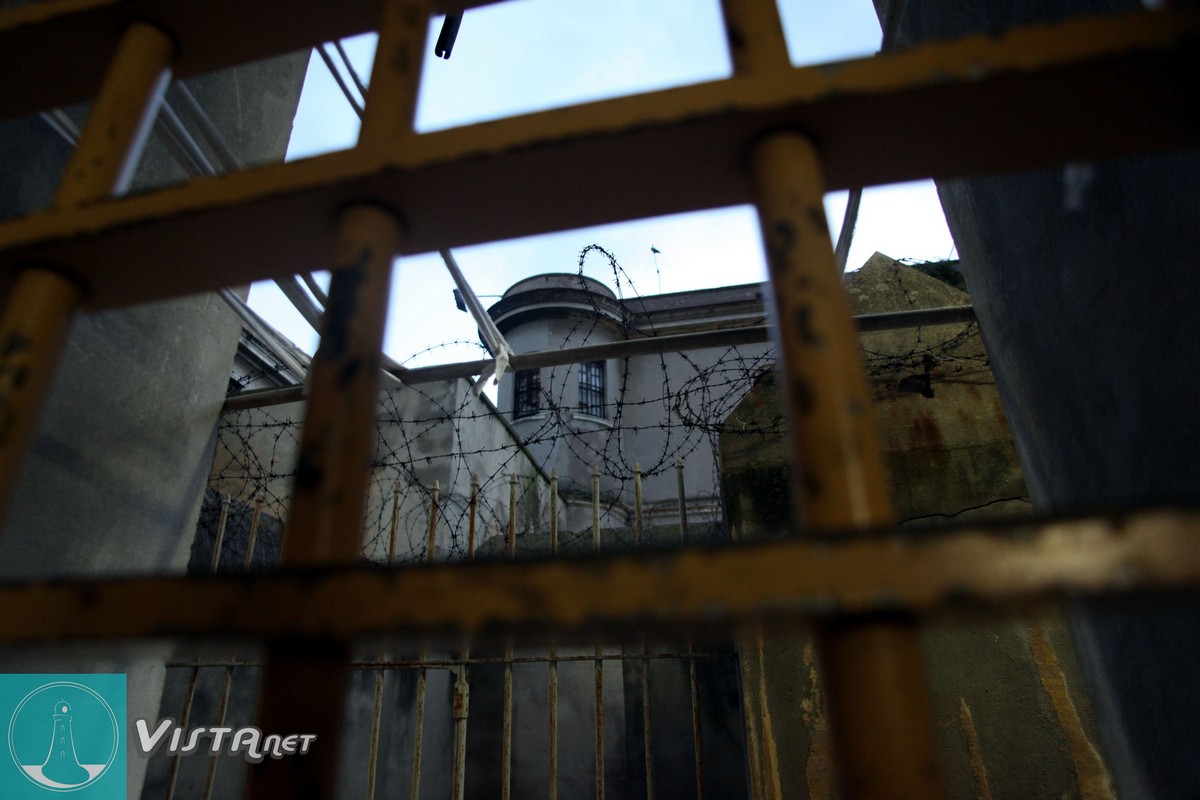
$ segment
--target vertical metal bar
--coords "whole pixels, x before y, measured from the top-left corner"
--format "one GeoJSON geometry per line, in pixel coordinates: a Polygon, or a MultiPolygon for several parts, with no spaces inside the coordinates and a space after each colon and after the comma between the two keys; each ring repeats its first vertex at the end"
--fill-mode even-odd
{"type": "MultiPolygon", "coordinates": [[[[595,788],[597,800],[602,800],[605,796],[604,712],[603,657],[603,647],[598,643],[594,650],[595,660],[594,664],[595,678],[595,788]]],[[[602,547],[599,516],[600,494],[600,474],[598,466],[593,466],[592,473],[593,548],[593,553],[600,554],[602,547]]]]}
{"type": "Polygon", "coordinates": [[[399,505],[403,487],[399,480],[394,484],[389,531],[389,543],[387,557],[387,563],[389,567],[394,566],[398,532],[399,505]]]}
{"type": "MultiPolygon", "coordinates": [[[[416,704],[414,724],[414,736],[411,793],[412,800],[419,800],[423,752],[423,733],[427,688],[427,670],[422,666],[418,672],[416,694],[416,704]]],[[[439,498],[440,490],[439,483],[435,478],[431,489],[426,563],[430,564],[434,562],[436,539],[436,529],[439,507],[439,498]]],[[[422,644],[418,657],[418,662],[424,662],[428,656],[427,646],[422,644]]]]}
{"type": "MultiPolygon", "coordinates": [[[[261,493],[255,495],[253,513],[247,543],[247,550],[243,563],[243,572],[248,572],[253,561],[261,519],[263,497],[261,493]]],[[[223,728],[227,716],[232,680],[233,666],[226,666],[223,670],[222,683],[215,726],[223,728]]],[[[219,764],[219,754],[213,753],[209,757],[204,796],[204,800],[211,800],[217,771],[219,764]]],[[[237,660],[236,656],[231,655],[229,659],[231,663],[237,660]]]]}
{"type": "Polygon", "coordinates": [[[690,541],[687,515],[685,481],[684,474],[684,465],[682,460],[677,458],[675,464],[677,479],[677,491],[679,511],[680,545],[687,545],[690,541]]]}
{"type": "Polygon", "coordinates": [[[556,469],[552,469],[550,481],[550,510],[549,514],[550,538],[550,553],[552,557],[557,555],[558,549],[558,478],[556,469]]]}
{"type": "Polygon", "coordinates": [[[634,476],[635,512],[635,524],[636,544],[639,549],[643,546],[644,539],[643,497],[642,490],[642,470],[639,463],[635,463],[634,476]]]}
{"type": "MultiPolygon", "coordinates": [[[[281,560],[287,566],[314,565],[359,559],[367,481],[374,449],[382,340],[393,260],[402,239],[402,226],[388,209],[361,202],[344,209],[339,217],[330,300],[324,319],[321,342],[310,371],[310,395],[281,560]]],[[[269,644],[263,678],[260,728],[270,731],[305,731],[317,736],[305,758],[267,759],[252,767],[248,797],[265,800],[280,797],[336,797],[336,779],[347,684],[348,643],[330,640],[273,642],[269,644]]]]}
{"type": "Polygon", "coordinates": [[[455,670],[456,678],[454,687],[452,715],[454,726],[454,735],[452,793],[453,800],[463,800],[465,793],[465,772],[467,733],[467,725],[469,714],[469,686],[466,675],[467,665],[461,665],[455,670]]]}
{"type": "MultiPolygon", "coordinates": [[[[791,410],[793,491],[802,524],[822,531],[883,525],[893,520],[858,341],[834,256],[823,208],[824,183],[816,150],[807,138],[791,132],[774,134],[757,143],[749,157],[776,305],[776,314],[786,373],[784,384],[791,410]]],[[[890,796],[933,798],[942,796],[936,769],[932,717],[922,673],[916,631],[910,620],[898,616],[893,619],[845,620],[818,630],[843,789],[847,799],[890,796]]]]}
{"type": "Polygon", "coordinates": [[[356,560],[361,556],[361,533],[368,474],[374,456],[377,400],[381,357],[381,338],[386,316],[392,261],[400,242],[400,224],[390,212],[375,205],[357,204],[342,213],[328,308],[323,318],[322,342],[310,368],[311,390],[281,560],[292,566],[356,560]]]}
{"type": "MultiPolygon", "coordinates": [[[[191,666],[189,674],[189,680],[185,692],[184,702],[178,725],[185,730],[188,729],[199,669],[191,666]]],[[[182,753],[175,752],[172,759],[167,778],[165,800],[173,800],[175,792],[182,753]]]]}
{"type": "MultiPolygon", "coordinates": [[[[453,800],[463,800],[465,796],[465,772],[469,715],[469,666],[464,662],[456,671],[453,712],[455,734],[453,756],[453,779],[452,792],[453,800]]],[[[468,560],[473,560],[475,553],[475,529],[479,487],[477,477],[472,475],[471,480],[469,512],[469,529],[466,555],[468,560]]],[[[468,638],[461,653],[462,660],[466,662],[470,657],[470,642],[468,638]]]]}
{"type": "Polygon", "coordinates": [[[262,508],[264,500],[262,494],[256,494],[254,498],[254,505],[250,527],[248,534],[247,547],[242,566],[243,571],[248,571],[252,565],[261,519],[262,508]]]}
{"type": "Polygon", "coordinates": [[[215,575],[218,572],[224,536],[226,529],[231,499],[228,495],[222,493],[218,525],[214,540],[212,556],[210,567],[210,572],[215,575]]]}
{"type": "Polygon", "coordinates": [[[469,526],[468,531],[467,554],[468,560],[473,560],[476,541],[476,527],[479,483],[476,475],[472,474],[471,478],[469,510],[469,526]]]}
{"type": "MultiPolygon", "coordinates": [[[[368,761],[367,784],[365,794],[366,800],[374,800],[377,787],[378,760],[383,696],[386,674],[383,669],[375,670],[371,730],[368,761]]],[[[396,481],[393,487],[387,558],[387,564],[389,568],[394,566],[398,529],[398,516],[402,485],[400,481],[396,481]]],[[[388,654],[386,648],[380,651],[380,661],[387,661],[388,654]]]]}
{"type": "MultiPolygon", "coordinates": [[[[548,667],[549,764],[549,800],[557,800],[558,794],[558,668],[556,643],[551,643],[549,653],[550,661],[548,667]]],[[[550,488],[550,551],[552,558],[558,555],[558,478],[556,469],[551,471],[550,488]]]]}
{"type": "Polygon", "coordinates": [[[766,73],[788,69],[791,65],[779,15],[776,0],[720,0],[731,57],[736,75],[753,77],[766,73]]]}
{"type": "MultiPolygon", "coordinates": [[[[641,681],[643,742],[645,769],[645,787],[647,800],[654,800],[655,790],[650,683],[650,666],[648,641],[643,634],[641,645],[641,681]]],[[[644,545],[642,471],[639,463],[635,463],[634,477],[636,544],[640,551],[644,545]]]]}
{"type": "Polygon", "coordinates": [[[516,546],[515,540],[516,534],[517,477],[514,473],[509,480],[509,490],[507,542],[508,555],[510,559],[514,558],[516,546]]]}
{"type": "MultiPolygon", "coordinates": [[[[227,716],[233,669],[231,666],[226,666],[223,671],[222,685],[214,728],[223,728],[227,716]]],[[[215,784],[215,780],[220,758],[219,754],[210,753],[206,777],[205,789],[203,796],[204,800],[211,800],[215,784]]]]}
{"type": "MultiPolygon", "coordinates": [[[[368,759],[367,784],[365,792],[365,800],[374,800],[376,792],[379,743],[385,672],[381,669],[375,671],[371,732],[368,759]]],[[[381,654],[381,661],[386,659],[386,654],[381,654]]]]}
{"type": "MultiPolygon", "coordinates": [[[[502,800],[508,800],[511,796],[512,730],[513,706],[513,662],[514,652],[511,638],[507,640],[505,651],[505,666],[503,690],[502,748],[501,759],[502,800]]],[[[507,550],[509,559],[513,559],[515,555],[516,512],[516,475],[512,474],[509,483],[509,515],[507,535],[507,550]]]]}
{"type": "Polygon", "coordinates": [[[436,528],[438,520],[440,488],[438,480],[435,479],[432,484],[430,506],[428,530],[426,553],[426,562],[431,564],[434,560],[436,551],[436,528]]]}
{"type": "Polygon", "coordinates": [[[599,553],[601,548],[600,519],[600,493],[599,489],[600,477],[600,472],[597,466],[594,465],[591,472],[592,486],[592,518],[593,548],[594,552],[599,553]]]}
{"type": "MultiPolygon", "coordinates": [[[[169,35],[148,24],[138,22],[125,29],[94,103],[80,140],[64,172],[52,205],[63,210],[126,191],[170,78],[169,65],[177,53],[169,35]]],[[[73,279],[41,266],[21,270],[9,292],[0,322],[0,476],[0,521],[4,518],[25,451],[33,437],[74,315],[85,289],[73,279]]]]}
{"type": "Polygon", "coordinates": [[[706,795],[705,788],[703,749],[703,735],[698,678],[693,643],[689,641],[688,650],[690,656],[689,663],[689,675],[694,747],[694,763],[697,799],[704,800],[706,795]]]}
{"type": "Polygon", "coordinates": [[[412,134],[429,21],[431,16],[432,0],[385,0],[380,24],[378,41],[367,94],[358,146],[377,147],[412,134]]]}

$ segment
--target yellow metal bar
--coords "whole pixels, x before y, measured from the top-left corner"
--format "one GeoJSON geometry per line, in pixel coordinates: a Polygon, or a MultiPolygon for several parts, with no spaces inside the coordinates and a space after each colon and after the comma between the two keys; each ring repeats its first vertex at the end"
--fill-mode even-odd
{"type": "Polygon", "coordinates": [[[921,613],[941,608],[974,609],[1032,607],[1049,600],[1126,593],[1168,593],[1200,588],[1200,511],[1172,510],[995,528],[964,528],[937,536],[889,535],[814,542],[794,539],[645,554],[607,555],[597,558],[458,564],[388,570],[374,565],[182,579],[176,576],[0,583],[0,644],[203,635],[349,638],[393,631],[402,636],[446,635],[455,638],[508,628],[536,636],[634,626],[676,637],[689,622],[731,631],[738,621],[903,610],[921,613]]]}
{"type": "Polygon", "coordinates": [[[361,555],[361,531],[369,466],[373,457],[381,348],[393,256],[399,249],[400,227],[395,216],[381,207],[359,203],[344,210],[338,221],[338,237],[329,302],[323,321],[321,344],[310,368],[312,392],[306,415],[291,506],[284,538],[282,562],[293,565],[356,561],[361,555]]]}
{"type": "MultiPolygon", "coordinates": [[[[393,255],[398,251],[401,233],[396,216],[377,205],[357,203],[339,213],[333,273],[320,344],[310,370],[312,393],[307,410],[291,507],[284,535],[281,562],[286,566],[357,562],[361,554],[361,531],[369,469],[373,455],[381,348],[393,255]]],[[[305,639],[275,640],[268,645],[261,710],[264,730],[305,730],[318,736],[305,759],[268,759],[250,769],[249,798],[334,797],[347,682],[348,640],[323,631],[305,639]]]]}
{"type": "Polygon", "coordinates": [[[829,189],[938,176],[1010,171],[1200,143],[1200,126],[1189,110],[1194,87],[1186,76],[1200,64],[1200,15],[1186,11],[1083,19],[928,45],[842,65],[796,69],[768,81],[737,78],[551,111],[412,137],[401,147],[368,147],[224,176],[66,213],[49,212],[0,223],[0,269],[29,258],[58,265],[92,285],[87,308],[107,308],[328,268],[329,208],[356,196],[371,196],[410,213],[406,245],[415,252],[752,201],[739,152],[752,135],[783,125],[801,126],[822,143],[829,189]],[[631,193],[624,177],[631,173],[655,176],[631,193]],[[521,178],[537,171],[539,192],[520,192],[521,178]],[[472,214],[460,213],[464,196],[472,197],[472,214]]]}
{"type": "Polygon", "coordinates": [[[398,140],[412,137],[418,93],[433,0],[385,0],[379,34],[359,139],[362,144],[395,147],[398,140]]]}
{"type": "MultiPolygon", "coordinates": [[[[811,528],[873,528],[892,522],[892,512],[862,359],[823,209],[824,181],[812,141],[796,133],[776,133],[758,143],[751,152],[750,162],[775,302],[775,318],[783,351],[785,392],[790,406],[793,494],[801,523],[811,528]]],[[[848,798],[940,798],[930,702],[921,671],[917,632],[905,617],[883,622],[871,620],[840,621],[818,631],[843,790],[848,798]]]]}
{"type": "MultiPolygon", "coordinates": [[[[172,41],[163,31],[143,23],[134,23],[123,33],[77,146],[67,166],[52,203],[60,213],[126,191],[170,76],[170,63],[176,52],[172,41]]],[[[50,268],[35,266],[22,269],[10,291],[0,321],[0,519],[2,523],[24,454],[37,430],[42,405],[50,387],[74,314],[87,292],[78,282],[50,268]]],[[[26,81],[11,80],[5,83],[28,86],[26,81]]]]}
{"type": "Polygon", "coordinates": [[[736,75],[755,76],[781,72],[790,68],[790,61],[777,6],[775,0],[720,0],[731,58],[736,75]]]}
{"type": "MultiPolygon", "coordinates": [[[[427,670],[423,667],[418,670],[414,719],[413,749],[410,796],[414,800],[419,800],[422,773],[424,720],[427,696],[427,670]]],[[[436,527],[438,518],[440,489],[438,480],[434,480],[431,490],[429,512],[428,536],[425,561],[428,565],[434,563],[436,543],[436,527]]],[[[423,643],[418,654],[418,662],[425,662],[428,657],[428,649],[423,643]]]]}

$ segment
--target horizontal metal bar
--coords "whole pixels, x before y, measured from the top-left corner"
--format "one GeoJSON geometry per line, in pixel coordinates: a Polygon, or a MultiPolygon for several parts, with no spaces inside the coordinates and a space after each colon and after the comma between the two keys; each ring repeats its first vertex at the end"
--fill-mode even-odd
{"type": "Polygon", "coordinates": [[[1200,14],[1180,11],[1079,19],[988,36],[933,43],[873,58],[797,70],[763,81],[739,78],[606,101],[368,145],[350,151],[240,172],[71,211],[49,210],[0,225],[0,269],[31,260],[55,264],[91,288],[88,308],[97,309],[161,299],[324,268],[337,207],[356,198],[373,197],[404,214],[410,253],[417,253],[586,226],[751,202],[742,153],[764,131],[802,127],[818,143],[830,190],[919,178],[1010,171],[1185,146],[1200,142],[1200,118],[1191,113],[1192,76],[1200,65],[1200,14]],[[459,213],[469,196],[472,214],[459,213]]]}
{"type": "Polygon", "coordinates": [[[1132,515],[1009,525],[1004,528],[967,527],[922,535],[885,532],[811,541],[806,538],[634,555],[442,565],[389,569],[363,565],[238,576],[164,576],[101,580],[32,581],[0,585],[0,645],[177,636],[335,638],[343,640],[388,632],[458,647],[463,635],[518,634],[533,640],[570,633],[643,631],[678,638],[694,628],[718,628],[732,634],[738,623],[840,614],[983,607],[1114,592],[1196,590],[1200,585],[1200,510],[1163,510],[1132,515]]]}
{"type": "MultiPolygon", "coordinates": [[[[344,38],[377,29],[380,0],[343,0],[335,4],[317,0],[288,0],[284,2],[212,0],[200,4],[191,0],[60,0],[17,7],[0,12],[0,72],[7,79],[0,83],[0,120],[92,99],[121,31],[132,21],[150,21],[176,38],[180,55],[176,76],[188,77],[315,46],[331,38],[344,38]]],[[[497,0],[442,0],[436,4],[441,13],[488,4],[497,0]]]]}
{"type": "MultiPolygon", "coordinates": [[[[594,662],[598,657],[593,653],[586,655],[550,656],[515,656],[511,659],[500,657],[472,657],[451,659],[353,661],[346,666],[353,670],[402,670],[426,668],[445,668],[452,669],[466,665],[543,664],[566,662],[594,662]]],[[[600,659],[605,661],[681,660],[695,658],[732,658],[735,654],[728,652],[697,652],[693,653],[681,652],[671,652],[643,654],[605,653],[600,659]]],[[[217,660],[213,661],[179,661],[166,663],[166,668],[253,667],[262,666],[264,662],[241,660],[217,660]]]]}
{"type": "MultiPolygon", "coordinates": [[[[772,337],[768,326],[747,326],[694,333],[651,337],[532,353],[516,354],[509,359],[512,370],[521,370],[676,351],[766,343],[772,337]]],[[[961,306],[861,315],[854,318],[860,332],[873,332],[921,326],[974,322],[976,318],[973,306],[961,306]]],[[[426,367],[393,369],[390,373],[408,385],[479,376],[491,360],[478,360],[426,367]]],[[[224,408],[228,410],[248,409],[298,401],[305,397],[303,385],[246,392],[227,398],[224,408]]]]}

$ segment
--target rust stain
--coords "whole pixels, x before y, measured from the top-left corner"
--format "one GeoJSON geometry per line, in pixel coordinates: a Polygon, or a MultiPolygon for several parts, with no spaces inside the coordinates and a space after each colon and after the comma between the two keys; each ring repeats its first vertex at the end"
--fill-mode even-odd
{"type": "Polygon", "coordinates": [[[808,698],[801,704],[804,711],[803,719],[811,732],[806,764],[806,777],[809,800],[832,800],[835,796],[834,765],[831,737],[812,644],[806,643],[803,653],[803,660],[808,669],[810,689],[808,698]]]}
{"type": "Polygon", "coordinates": [[[993,797],[987,777],[986,766],[983,760],[980,744],[972,713],[964,698],[960,697],[960,722],[967,745],[971,770],[974,777],[980,800],[992,800],[993,797]]]}
{"type": "Polygon", "coordinates": [[[1041,682],[1065,736],[1074,766],[1081,800],[1116,800],[1108,771],[1096,748],[1084,732],[1079,715],[1052,644],[1041,623],[1032,623],[1028,628],[1031,651],[1041,682]]]}

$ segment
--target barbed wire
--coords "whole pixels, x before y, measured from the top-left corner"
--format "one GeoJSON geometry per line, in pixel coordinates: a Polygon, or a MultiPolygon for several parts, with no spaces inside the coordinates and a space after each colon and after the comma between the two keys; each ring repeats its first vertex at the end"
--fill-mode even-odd
{"type": "MultiPolygon", "coordinates": [[[[632,358],[619,359],[616,385],[605,399],[608,418],[600,425],[578,426],[570,393],[578,365],[542,369],[539,415],[523,419],[519,441],[499,422],[494,406],[472,393],[466,379],[408,386],[381,393],[365,520],[363,554],[368,560],[401,563],[467,558],[472,539],[480,556],[506,556],[511,513],[518,555],[549,552],[548,465],[570,463],[598,470],[604,547],[633,547],[633,483],[637,467],[647,484],[657,481],[657,494],[646,510],[659,512],[658,528],[670,527],[660,520],[678,511],[673,479],[677,463],[684,462],[694,488],[698,482],[708,487],[688,496],[689,525],[700,539],[726,536],[721,508],[721,438],[727,436],[770,438],[780,434],[785,423],[780,413],[732,416],[739,403],[774,367],[778,353],[772,344],[641,355],[640,380],[633,380],[632,358]],[[433,475],[438,479],[434,554],[429,552],[429,528],[434,499],[433,475]],[[660,380],[645,380],[647,359],[656,359],[660,380]],[[516,476],[515,501],[510,510],[510,485],[516,476]],[[478,486],[472,511],[472,480],[478,486]]],[[[231,496],[243,509],[261,496],[263,513],[280,520],[286,516],[304,412],[287,407],[227,411],[221,418],[210,488],[231,496]]],[[[592,311],[573,320],[558,344],[561,349],[610,339],[613,323],[621,339],[655,334],[653,316],[615,255],[596,243],[580,251],[577,276],[592,311]],[[589,257],[604,257],[612,273],[617,301],[599,296],[582,272],[589,257]],[[635,314],[650,330],[634,328],[635,314]]],[[[863,337],[867,369],[877,384],[891,391],[907,377],[920,376],[929,381],[989,366],[974,324],[915,329],[904,347],[883,349],[876,333],[863,337]]],[[[579,512],[562,518],[558,546],[564,554],[591,548],[591,485],[564,473],[559,486],[562,504],[579,512]]],[[[915,302],[896,269],[897,288],[911,307],[915,302]]],[[[453,345],[480,343],[459,341],[435,344],[412,357],[453,345]]]]}

